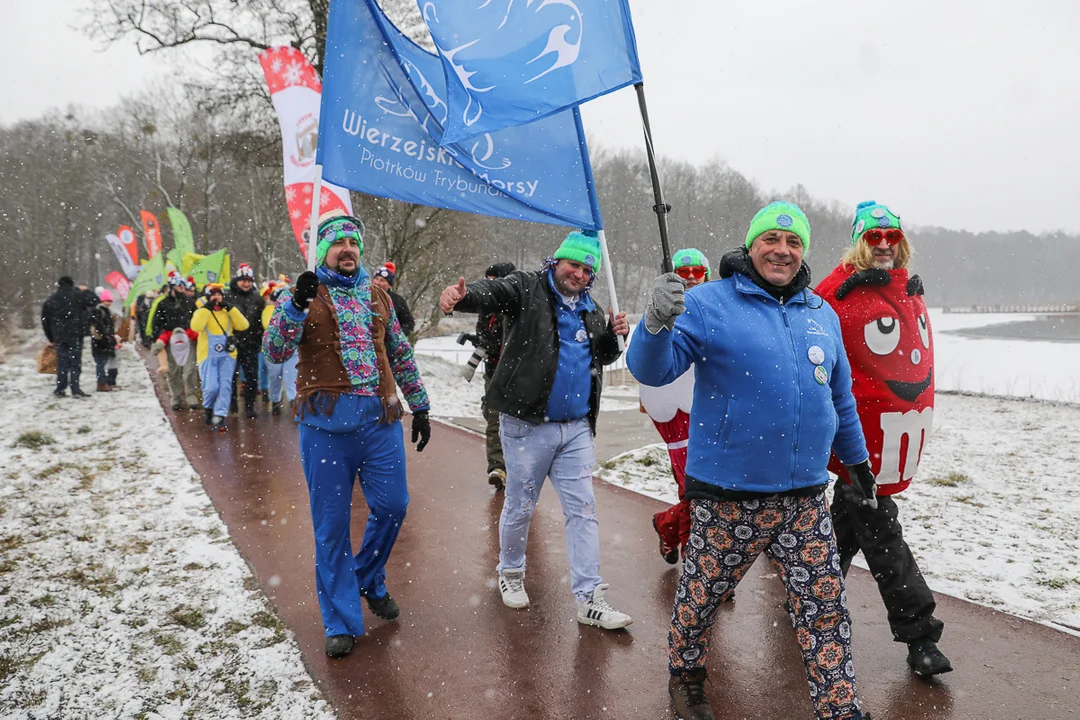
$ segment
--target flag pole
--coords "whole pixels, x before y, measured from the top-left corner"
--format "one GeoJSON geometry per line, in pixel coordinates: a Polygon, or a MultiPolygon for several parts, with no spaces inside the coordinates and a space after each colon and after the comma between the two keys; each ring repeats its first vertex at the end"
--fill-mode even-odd
{"type": "MultiPolygon", "coordinates": [[[[620,312],[615,285],[612,266],[607,244],[605,230],[598,230],[598,238],[600,243],[602,256],[602,264],[605,270],[605,278],[608,286],[611,305],[613,312],[617,316],[620,312]]],[[[625,341],[622,335],[617,335],[618,350],[622,353],[625,349],[625,341]]]]}
{"type": "Polygon", "coordinates": [[[307,264],[309,271],[314,271],[316,264],[318,220],[320,212],[320,208],[322,173],[322,166],[316,163],[312,191],[312,199],[308,241],[307,264]]]}
{"type": "Polygon", "coordinates": [[[668,236],[668,229],[666,215],[672,210],[671,206],[665,203],[656,163],[650,125],[644,92],[643,81],[634,85],[637,96],[642,119],[655,204],[652,208],[657,215],[663,256],[662,261],[662,272],[669,273],[673,271],[672,258],[668,236]]]}

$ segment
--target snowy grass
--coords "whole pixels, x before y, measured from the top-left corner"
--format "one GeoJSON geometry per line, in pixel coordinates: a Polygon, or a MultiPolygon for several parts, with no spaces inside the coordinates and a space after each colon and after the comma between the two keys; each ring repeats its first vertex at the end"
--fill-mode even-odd
{"type": "MultiPolygon", "coordinates": [[[[121,359],[120,392],[79,400],[51,396],[54,377],[38,375],[27,348],[0,358],[0,519],[0,715],[5,718],[114,717],[118,718],[245,717],[331,718],[335,716],[302,665],[298,646],[270,607],[251,572],[238,553],[169,426],[141,361],[129,350],[121,359]]],[[[84,362],[83,385],[93,388],[93,369],[84,362]]]]}
{"type": "MultiPolygon", "coordinates": [[[[1076,491],[1074,470],[1080,457],[1080,406],[940,393],[936,400],[934,429],[914,484],[896,498],[908,542],[933,590],[1042,622],[1080,629],[1080,495],[1076,491]]],[[[609,482],[674,504],[678,498],[665,446],[656,444],[625,453],[601,465],[597,475],[609,482]]]]}

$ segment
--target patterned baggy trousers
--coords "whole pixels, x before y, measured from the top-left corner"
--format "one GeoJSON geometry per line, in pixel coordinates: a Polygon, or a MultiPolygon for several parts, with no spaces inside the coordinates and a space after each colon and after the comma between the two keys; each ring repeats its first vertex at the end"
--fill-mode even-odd
{"type": "Polygon", "coordinates": [[[691,500],[692,527],[675,601],[669,638],[669,669],[673,673],[705,666],[710,628],[718,607],[725,601],[762,551],[768,555],[786,588],[816,717],[822,720],[861,718],[851,648],[851,625],[831,517],[822,492],[808,497],[774,496],[758,500],[737,501],[691,500]]]}

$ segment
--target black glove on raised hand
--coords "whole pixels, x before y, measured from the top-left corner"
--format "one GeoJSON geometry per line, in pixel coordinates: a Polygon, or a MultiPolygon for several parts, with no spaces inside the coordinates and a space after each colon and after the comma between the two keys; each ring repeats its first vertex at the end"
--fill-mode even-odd
{"type": "Polygon", "coordinates": [[[425,448],[429,441],[431,436],[431,428],[427,410],[414,413],[412,419],[412,432],[411,441],[415,443],[417,452],[421,452],[425,448]]]}
{"type": "Polygon", "coordinates": [[[876,495],[876,478],[872,472],[869,459],[858,464],[846,466],[849,474],[850,483],[844,483],[843,479],[837,480],[841,484],[840,495],[845,501],[857,506],[863,506],[875,511],[879,507],[876,495]]]}
{"type": "Polygon", "coordinates": [[[292,296],[292,301],[295,307],[301,311],[305,311],[310,303],[316,296],[318,292],[319,280],[315,272],[309,271],[305,271],[297,278],[292,296]]]}

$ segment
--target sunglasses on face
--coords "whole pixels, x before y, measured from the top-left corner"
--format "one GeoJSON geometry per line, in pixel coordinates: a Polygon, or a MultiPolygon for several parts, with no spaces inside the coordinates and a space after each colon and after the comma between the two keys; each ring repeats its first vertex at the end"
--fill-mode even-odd
{"type": "Polygon", "coordinates": [[[702,266],[684,266],[676,269],[675,271],[682,279],[700,279],[704,277],[706,273],[706,268],[702,266]]]}
{"type": "Polygon", "coordinates": [[[885,230],[877,229],[871,229],[864,233],[863,237],[870,245],[878,245],[884,238],[890,246],[896,245],[904,239],[904,235],[902,231],[898,229],[889,229],[885,230]]]}

